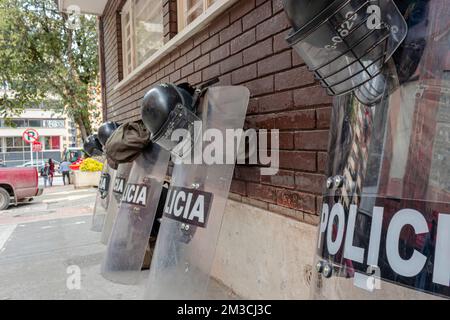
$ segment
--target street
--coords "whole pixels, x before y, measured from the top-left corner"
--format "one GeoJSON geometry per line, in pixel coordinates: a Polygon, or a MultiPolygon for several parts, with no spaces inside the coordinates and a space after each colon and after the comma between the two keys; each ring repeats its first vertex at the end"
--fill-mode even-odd
{"type": "Polygon", "coordinates": [[[74,190],[73,186],[55,186],[45,190],[43,196],[36,198],[32,203],[22,204],[5,211],[0,211],[0,270],[0,300],[12,299],[142,299],[144,283],[148,272],[142,272],[141,286],[127,286],[114,284],[104,279],[100,273],[100,266],[106,247],[100,243],[100,234],[90,230],[92,213],[96,195],[96,189],[74,190]],[[74,270],[80,270],[80,286],[70,284],[74,270]]]}
{"type": "MultiPolygon", "coordinates": [[[[43,195],[30,202],[0,212],[0,300],[16,299],[35,300],[54,299],[58,300],[119,299],[135,300],[143,298],[148,271],[141,271],[138,284],[129,286],[112,283],[101,276],[100,266],[107,247],[99,242],[101,234],[90,230],[97,189],[83,189],[75,190],[73,186],[62,186],[62,181],[55,179],[54,187],[45,189],[43,195]],[[78,269],[80,273],[80,286],[76,287],[76,281],[72,283],[73,275],[78,269]]],[[[236,299],[235,295],[227,288],[211,279],[207,295],[212,299],[236,299]]]]}

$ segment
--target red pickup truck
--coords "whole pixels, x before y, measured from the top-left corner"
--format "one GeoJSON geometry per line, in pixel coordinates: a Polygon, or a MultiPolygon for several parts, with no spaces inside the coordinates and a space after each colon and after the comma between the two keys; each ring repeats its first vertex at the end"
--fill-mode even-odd
{"type": "Polygon", "coordinates": [[[38,173],[36,168],[0,168],[0,210],[4,210],[8,208],[11,203],[17,205],[18,203],[42,194],[43,190],[39,188],[38,173]]]}

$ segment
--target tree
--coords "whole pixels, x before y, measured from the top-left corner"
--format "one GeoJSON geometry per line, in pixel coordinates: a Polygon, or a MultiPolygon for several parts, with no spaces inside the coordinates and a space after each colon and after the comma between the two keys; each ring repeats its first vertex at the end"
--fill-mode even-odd
{"type": "Polygon", "coordinates": [[[96,18],[91,16],[70,17],[65,13],[59,12],[55,0],[0,0],[0,80],[4,89],[0,98],[1,110],[3,115],[7,112],[19,112],[27,106],[46,101],[53,96],[63,103],[53,105],[54,109],[63,107],[66,114],[72,117],[80,130],[83,140],[92,133],[90,118],[90,113],[95,107],[95,101],[99,86],[98,49],[96,18]]]}

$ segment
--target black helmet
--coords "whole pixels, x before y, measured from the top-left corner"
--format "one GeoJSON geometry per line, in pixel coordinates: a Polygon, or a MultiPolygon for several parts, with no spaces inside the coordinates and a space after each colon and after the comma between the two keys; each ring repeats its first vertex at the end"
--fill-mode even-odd
{"type": "Polygon", "coordinates": [[[98,139],[103,147],[104,146],[105,146],[107,141],[109,138],[119,126],[119,124],[115,122],[108,121],[101,125],[99,129],[98,130],[98,139]]]}
{"type": "Polygon", "coordinates": [[[308,23],[312,21],[318,14],[324,10],[336,0],[323,0],[319,1],[315,0],[284,0],[284,8],[291,24],[295,30],[299,30],[308,23]]]}
{"type": "Polygon", "coordinates": [[[285,10],[293,28],[287,39],[288,43],[294,48],[317,78],[330,95],[340,95],[359,90],[361,86],[365,85],[359,95],[369,100],[379,97],[380,88],[385,83],[383,77],[379,78],[385,64],[403,41],[406,36],[408,28],[404,19],[393,0],[373,3],[365,0],[348,1],[344,0],[283,0],[285,10]]]}
{"type": "Polygon", "coordinates": [[[172,111],[178,106],[185,107],[183,108],[191,109],[192,105],[192,95],[185,89],[172,84],[159,84],[150,88],[144,97],[141,109],[142,120],[149,131],[153,140],[158,134],[168,119],[172,111]]]}
{"type": "Polygon", "coordinates": [[[103,153],[103,148],[98,138],[97,134],[95,134],[90,136],[85,140],[83,148],[89,157],[90,156],[102,155],[103,153]]]}
{"type": "MultiPolygon", "coordinates": [[[[194,98],[194,90],[187,84],[180,85],[166,84],[159,84],[154,86],[148,91],[144,97],[141,109],[142,120],[149,132],[151,141],[159,145],[166,150],[171,152],[177,154],[175,147],[180,146],[179,141],[172,141],[171,138],[174,131],[179,129],[183,129],[190,133],[192,140],[193,135],[194,123],[198,118],[195,113],[194,98]]],[[[190,136],[187,133],[181,140],[190,136]]]]}

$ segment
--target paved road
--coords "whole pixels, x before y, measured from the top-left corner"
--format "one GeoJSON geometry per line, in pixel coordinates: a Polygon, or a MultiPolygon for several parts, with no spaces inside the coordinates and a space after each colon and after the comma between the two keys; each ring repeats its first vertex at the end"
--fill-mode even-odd
{"type": "Polygon", "coordinates": [[[6,211],[0,211],[0,300],[5,299],[140,299],[143,294],[143,286],[147,274],[143,271],[141,285],[135,286],[126,286],[114,284],[104,279],[100,274],[100,266],[106,247],[100,243],[100,234],[90,231],[92,212],[95,201],[96,189],[82,190],[75,190],[69,185],[68,187],[55,187],[46,189],[43,196],[39,197],[32,203],[24,204],[6,211]],[[77,288],[77,278],[67,272],[78,272],[78,267],[81,273],[80,281],[81,289],[77,288]],[[69,281],[69,288],[67,284],[68,278],[75,281],[69,281]]]}
{"type": "MultiPolygon", "coordinates": [[[[148,271],[141,271],[139,285],[127,286],[111,283],[101,276],[100,267],[106,247],[100,243],[100,234],[90,230],[97,189],[74,190],[73,186],[55,186],[45,190],[43,195],[37,198],[33,202],[13,207],[5,211],[0,211],[0,300],[9,299],[117,299],[141,299],[144,295],[145,284],[148,277],[148,271]],[[76,288],[77,280],[67,283],[68,279],[74,279],[71,272],[81,271],[80,289],[76,288]]],[[[229,290],[215,281],[211,281],[208,296],[213,299],[235,298],[229,290]]]]}

